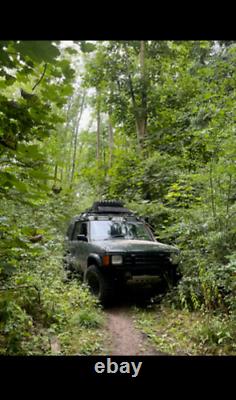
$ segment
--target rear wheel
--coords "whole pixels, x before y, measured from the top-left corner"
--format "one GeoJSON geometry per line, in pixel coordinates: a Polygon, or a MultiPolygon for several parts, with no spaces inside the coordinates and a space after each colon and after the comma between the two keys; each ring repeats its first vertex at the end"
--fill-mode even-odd
{"type": "Polygon", "coordinates": [[[114,286],[112,281],[110,277],[106,276],[101,272],[97,266],[93,265],[90,265],[85,272],[84,276],[84,280],[87,284],[89,286],[91,293],[97,297],[100,302],[104,305],[107,305],[111,299],[114,292],[113,290],[114,286]]]}
{"type": "Polygon", "coordinates": [[[65,274],[65,281],[71,280],[72,279],[77,278],[80,280],[82,280],[83,275],[81,271],[74,268],[73,264],[70,261],[69,257],[69,253],[68,252],[64,254],[63,261],[63,266],[65,274]]]}
{"type": "Polygon", "coordinates": [[[71,279],[73,274],[72,271],[72,267],[68,260],[68,253],[65,253],[63,257],[63,266],[65,274],[65,280],[67,280],[71,279]]]}

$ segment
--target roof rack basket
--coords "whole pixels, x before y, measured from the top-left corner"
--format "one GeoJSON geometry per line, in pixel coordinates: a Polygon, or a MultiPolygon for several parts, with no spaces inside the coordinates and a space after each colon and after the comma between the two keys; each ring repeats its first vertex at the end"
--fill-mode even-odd
{"type": "Polygon", "coordinates": [[[86,210],[87,213],[98,214],[127,214],[131,215],[134,213],[130,211],[130,210],[125,207],[124,208],[124,203],[122,201],[114,200],[105,200],[101,201],[96,201],[91,208],[86,210]]]}

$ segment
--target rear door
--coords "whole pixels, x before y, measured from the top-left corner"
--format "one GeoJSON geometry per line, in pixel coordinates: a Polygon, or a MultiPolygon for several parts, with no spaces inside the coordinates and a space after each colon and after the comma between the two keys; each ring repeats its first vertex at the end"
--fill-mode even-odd
{"type": "Polygon", "coordinates": [[[79,235],[85,235],[88,239],[88,222],[86,221],[79,221],[75,222],[72,234],[72,239],[70,243],[70,254],[71,252],[73,266],[78,270],[82,272],[86,269],[87,263],[87,258],[89,249],[89,245],[88,242],[82,241],[77,239],[78,234],[79,235]]]}

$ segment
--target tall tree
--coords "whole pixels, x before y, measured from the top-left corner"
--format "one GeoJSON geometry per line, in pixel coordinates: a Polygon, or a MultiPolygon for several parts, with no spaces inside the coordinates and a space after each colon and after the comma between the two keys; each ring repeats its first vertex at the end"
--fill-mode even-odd
{"type": "Polygon", "coordinates": [[[70,187],[72,187],[73,183],[75,170],[76,160],[77,150],[78,138],[80,123],[82,115],[84,109],[85,99],[85,94],[86,96],[85,89],[82,95],[81,100],[79,107],[77,118],[74,129],[73,144],[72,164],[71,170],[70,187]]]}
{"type": "Polygon", "coordinates": [[[101,161],[100,160],[100,154],[101,136],[101,93],[99,87],[96,87],[96,123],[97,121],[96,136],[97,139],[96,144],[96,154],[97,162],[101,161]]]}

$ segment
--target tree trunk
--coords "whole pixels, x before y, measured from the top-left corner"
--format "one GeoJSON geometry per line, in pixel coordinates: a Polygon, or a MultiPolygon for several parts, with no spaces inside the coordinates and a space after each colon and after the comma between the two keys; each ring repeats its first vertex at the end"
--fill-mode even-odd
{"type": "Polygon", "coordinates": [[[63,181],[63,176],[64,168],[61,168],[60,173],[60,180],[62,184],[63,181]]]}
{"type": "Polygon", "coordinates": [[[73,96],[69,97],[69,101],[68,108],[66,114],[66,123],[65,130],[67,130],[70,122],[69,114],[72,106],[72,97],[73,96]]]}
{"type": "Polygon", "coordinates": [[[54,185],[56,185],[57,181],[57,177],[58,167],[57,163],[55,164],[54,175],[54,185]]]}
{"type": "Polygon", "coordinates": [[[229,180],[227,193],[226,210],[226,222],[225,227],[226,225],[226,230],[228,229],[229,217],[230,198],[232,186],[232,176],[233,175],[229,174],[229,180]]]}
{"type": "Polygon", "coordinates": [[[84,105],[85,97],[85,93],[84,91],[82,98],[80,108],[78,115],[77,122],[75,128],[74,138],[73,149],[73,153],[72,166],[70,184],[70,188],[72,187],[74,178],[75,167],[76,161],[77,147],[79,128],[80,122],[82,115],[84,105]]]}
{"type": "Polygon", "coordinates": [[[99,162],[100,158],[100,144],[101,126],[100,108],[100,91],[97,87],[96,92],[98,93],[96,94],[97,98],[97,139],[96,152],[97,162],[99,162]]]}
{"type": "MultiPolygon", "coordinates": [[[[69,143],[69,138],[70,138],[70,142],[69,149],[67,153],[67,156],[64,163],[65,165],[65,178],[69,183],[70,179],[71,171],[70,164],[71,166],[71,160],[72,150],[73,146],[74,132],[70,131],[68,136],[67,129],[69,128],[69,124],[71,121],[70,116],[69,118],[69,113],[71,109],[72,105],[72,100],[70,97],[70,101],[67,112],[67,116],[65,130],[68,139],[67,140],[69,143]]],[[[63,167],[64,169],[64,166],[63,167]]]]}
{"type": "Polygon", "coordinates": [[[128,79],[128,83],[131,97],[135,122],[137,137],[137,142],[139,150],[143,149],[145,137],[146,137],[147,115],[147,86],[145,66],[145,42],[141,40],[140,45],[140,62],[141,78],[140,76],[141,82],[141,102],[140,107],[137,103],[136,98],[134,91],[133,84],[131,76],[129,72],[128,57],[127,49],[125,46],[126,56],[126,63],[128,79]]]}
{"type": "Polygon", "coordinates": [[[215,197],[213,181],[213,166],[211,161],[210,166],[210,171],[209,175],[210,185],[211,203],[212,212],[213,218],[216,224],[216,210],[215,197]]]}
{"type": "Polygon", "coordinates": [[[111,120],[111,114],[109,114],[108,124],[109,138],[109,168],[111,168],[112,164],[113,149],[114,145],[114,139],[113,128],[111,120]]]}
{"type": "Polygon", "coordinates": [[[146,79],[145,62],[145,42],[141,40],[140,45],[140,59],[141,79],[141,106],[139,118],[139,134],[141,142],[143,145],[146,136],[147,118],[147,83],[146,79]]]}

